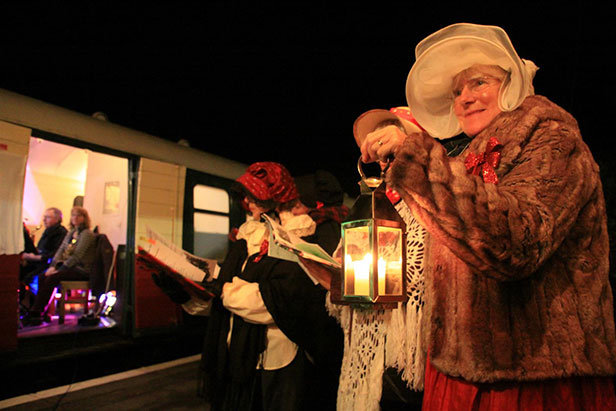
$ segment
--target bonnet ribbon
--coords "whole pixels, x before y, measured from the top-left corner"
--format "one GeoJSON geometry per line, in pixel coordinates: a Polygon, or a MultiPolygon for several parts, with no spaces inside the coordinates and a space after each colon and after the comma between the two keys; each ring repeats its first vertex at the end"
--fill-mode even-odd
{"type": "Polygon", "coordinates": [[[269,243],[267,239],[265,239],[261,244],[259,254],[255,257],[253,261],[255,262],[259,262],[265,255],[267,255],[269,248],[269,243]]]}
{"type": "Polygon", "coordinates": [[[498,178],[495,169],[499,165],[501,157],[501,151],[503,147],[495,137],[491,137],[487,143],[485,152],[479,154],[469,153],[465,160],[465,166],[468,174],[477,175],[482,177],[485,183],[498,183],[498,178]]]}

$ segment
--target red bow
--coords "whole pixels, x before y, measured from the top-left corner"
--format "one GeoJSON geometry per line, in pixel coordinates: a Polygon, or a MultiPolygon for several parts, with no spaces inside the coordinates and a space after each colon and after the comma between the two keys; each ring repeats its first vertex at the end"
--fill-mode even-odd
{"type": "Polygon", "coordinates": [[[254,262],[259,262],[268,252],[269,244],[268,240],[264,240],[261,244],[259,254],[254,258],[254,262]]]}
{"type": "Polygon", "coordinates": [[[390,201],[393,205],[397,204],[401,199],[401,197],[398,192],[390,188],[387,188],[386,191],[386,195],[390,201]]]}
{"type": "Polygon", "coordinates": [[[498,183],[498,178],[495,171],[500,162],[501,156],[501,151],[503,147],[495,137],[491,137],[488,141],[485,152],[479,154],[469,153],[465,160],[465,165],[468,174],[481,175],[485,183],[498,183]]]}

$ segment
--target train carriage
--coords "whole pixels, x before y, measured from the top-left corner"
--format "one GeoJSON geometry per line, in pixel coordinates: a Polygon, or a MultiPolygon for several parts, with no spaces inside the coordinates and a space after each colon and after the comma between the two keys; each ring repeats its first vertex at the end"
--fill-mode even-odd
{"type": "MultiPolygon", "coordinates": [[[[117,302],[105,324],[125,336],[135,336],[175,327],[183,321],[183,313],[154,284],[149,273],[135,263],[135,252],[150,228],[177,246],[202,257],[221,259],[227,251],[229,228],[240,225],[244,218],[242,211],[229,194],[229,186],[247,168],[244,164],[112,123],[98,115],[89,116],[11,92],[0,89],[0,172],[2,187],[0,191],[0,214],[2,235],[0,243],[0,353],[17,349],[19,336],[26,331],[19,325],[18,300],[20,254],[24,246],[24,224],[36,244],[42,233],[41,217],[46,207],[58,207],[63,213],[65,227],[73,204],[82,204],[90,213],[93,227],[108,237],[115,253],[113,268],[109,273],[107,290],[116,293],[117,302]]],[[[52,323],[58,319],[52,315],[52,323]]]]}

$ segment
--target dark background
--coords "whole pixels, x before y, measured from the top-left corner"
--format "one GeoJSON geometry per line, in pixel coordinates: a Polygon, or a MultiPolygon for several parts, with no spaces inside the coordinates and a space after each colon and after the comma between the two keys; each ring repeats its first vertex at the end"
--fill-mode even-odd
{"type": "Polygon", "coordinates": [[[613,64],[615,15],[610,6],[576,1],[559,6],[551,2],[466,3],[420,2],[287,2],[247,5],[232,1],[220,2],[19,2],[2,2],[0,87],[86,114],[103,111],[112,122],[175,141],[186,139],[191,146],[248,164],[255,161],[280,161],[296,176],[322,167],[335,173],[350,196],[358,194],[356,164],[359,154],[352,135],[353,119],[368,109],[406,105],[404,89],[407,74],[414,60],[414,47],[422,38],[450,23],[465,22],[499,25],[507,31],[520,56],[534,61],[540,67],[535,80],[536,93],[545,95],[572,113],[578,120],[587,143],[600,163],[611,167],[614,83],[613,64]]]}

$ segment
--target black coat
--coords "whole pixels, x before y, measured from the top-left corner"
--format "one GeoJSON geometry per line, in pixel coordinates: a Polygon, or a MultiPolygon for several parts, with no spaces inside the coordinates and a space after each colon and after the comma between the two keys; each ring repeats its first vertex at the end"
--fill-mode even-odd
{"type": "MultiPolygon", "coordinates": [[[[57,250],[60,246],[68,230],[60,224],[57,224],[46,229],[41,237],[35,250],[31,250],[27,246],[25,252],[33,252],[41,256],[41,261],[31,261],[20,267],[20,280],[26,283],[30,283],[34,278],[44,272],[49,266],[57,250]]],[[[24,226],[24,237],[30,239],[24,226]]]]}
{"type": "Polygon", "coordinates": [[[66,228],[60,224],[57,224],[51,227],[46,228],[37,245],[37,251],[40,256],[41,254],[41,262],[46,265],[48,265],[48,261],[53,258],[57,250],[60,246],[67,232],[66,228]]]}
{"type": "MultiPolygon", "coordinates": [[[[229,282],[237,275],[245,281],[257,282],[265,304],[276,324],[285,335],[307,353],[314,362],[310,366],[313,386],[319,392],[311,396],[312,404],[319,403],[320,408],[334,409],[343,349],[343,333],[336,320],[328,315],[325,306],[325,290],[311,281],[298,264],[265,256],[255,261],[256,254],[250,257],[243,271],[239,271],[247,255],[245,240],[239,240],[233,244],[221,269],[218,281],[229,282]]],[[[257,363],[260,354],[265,348],[266,325],[246,323],[238,316],[234,317],[231,343],[227,351],[226,339],[229,331],[229,313],[218,298],[213,303],[205,339],[203,362],[206,386],[210,392],[213,409],[219,409],[225,396],[233,399],[233,407],[245,406],[253,399],[257,363]]]]}

